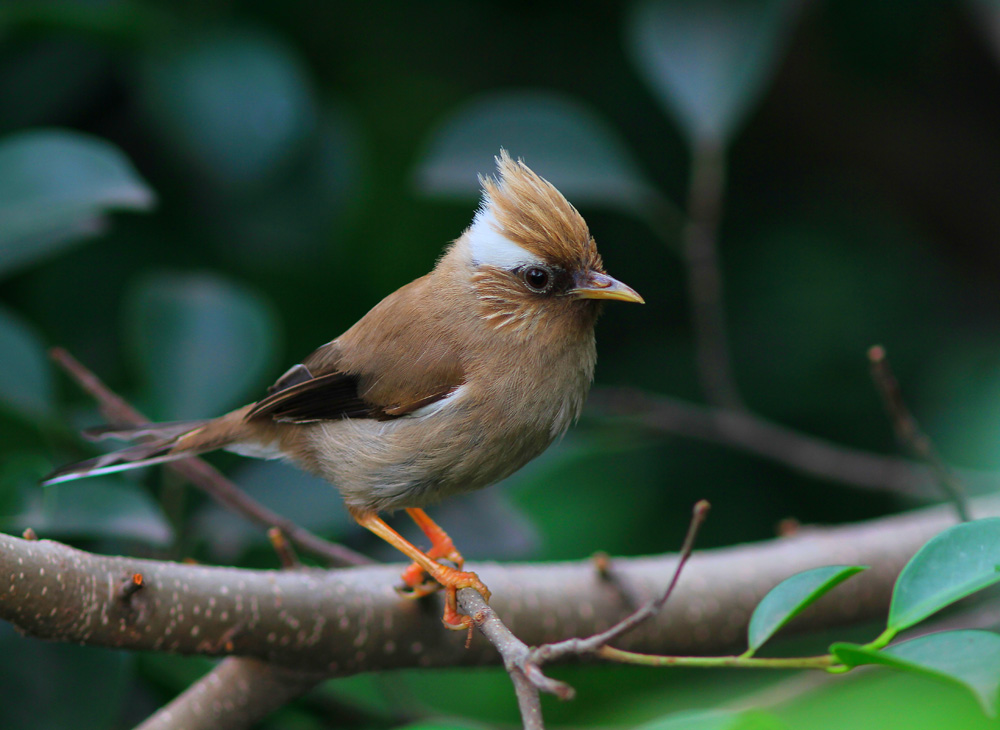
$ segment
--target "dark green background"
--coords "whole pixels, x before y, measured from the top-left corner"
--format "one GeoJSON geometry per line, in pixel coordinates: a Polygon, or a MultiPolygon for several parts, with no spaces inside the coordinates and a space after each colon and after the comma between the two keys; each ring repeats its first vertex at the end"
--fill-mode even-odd
{"type": "MultiPolygon", "coordinates": [[[[390,291],[429,270],[443,247],[467,226],[476,207],[475,176],[503,146],[564,188],[589,221],[609,271],[644,294],[646,306],[610,306],[599,325],[597,387],[621,384],[701,402],[679,244],[694,132],[648,81],[636,56],[632,3],[288,2],[14,2],[0,1],[0,142],[21,131],[59,127],[106,139],[122,150],[159,199],[155,211],[113,215],[106,232],[0,272],[0,305],[28,333],[16,340],[26,352],[61,344],[154,418],[205,417],[254,399],[286,367],[337,335],[390,291]],[[447,140],[468,153],[447,184],[427,182],[447,140]]],[[[841,444],[888,454],[897,450],[864,357],[870,344],[886,345],[910,406],[949,463],[982,470],[1000,467],[1000,65],[1000,13],[985,3],[844,1],[805,3],[768,41],[775,61],[735,87],[747,104],[720,140],[730,162],[719,239],[735,374],[749,407],[766,418],[841,444]]],[[[638,555],[677,549],[693,502],[706,497],[715,507],[699,543],[703,547],[769,538],[784,517],[819,523],[853,522],[913,506],[913,502],[804,477],[761,459],[589,412],[564,441],[505,484],[434,510],[469,558],[581,560],[595,551],[638,555]]],[[[11,532],[26,527],[99,551],[272,567],[276,563],[260,534],[163,473],[107,478],[40,491],[36,479],[55,466],[94,453],[74,436],[76,427],[99,421],[90,401],[38,359],[30,378],[0,355],[0,519],[11,532]]],[[[208,665],[201,661],[40,644],[0,626],[0,727],[129,727],[183,688],[208,665]]],[[[516,721],[516,705],[502,671],[366,676],[331,684],[268,722],[267,728],[394,727],[418,718],[458,717],[457,726],[516,721]]],[[[580,691],[574,703],[545,707],[550,724],[631,727],[681,708],[729,707],[782,677],[587,667],[561,671],[580,691]]],[[[794,728],[986,726],[971,699],[885,672],[785,699],[777,714],[794,728]]],[[[357,549],[396,559],[348,521],[329,487],[270,465],[223,456],[212,460],[276,508],[357,549]]],[[[722,3],[724,13],[765,12],[762,4],[722,3]]],[[[696,3],[667,4],[682,18],[696,3]]]]}

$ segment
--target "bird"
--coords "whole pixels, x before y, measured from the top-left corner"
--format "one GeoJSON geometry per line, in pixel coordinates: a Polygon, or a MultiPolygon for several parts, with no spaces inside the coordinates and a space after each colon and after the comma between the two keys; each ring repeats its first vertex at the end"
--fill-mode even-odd
{"type": "Polygon", "coordinates": [[[289,461],[336,486],[352,518],[415,561],[403,572],[403,583],[415,597],[445,588],[444,626],[459,630],[471,629],[472,619],[458,611],[456,591],[469,586],[489,600],[490,592],[474,572],[464,571],[464,560],[447,534],[422,508],[447,497],[496,484],[542,453],[578,419],[592,381],[596,362],[595,325],[604,301],[644,302],[635,290],[607,274],[585,219],[552,184],[501,148],[495,177],[479,176],[483,196],[470,226],[447,247],[432,270],[386,297],[339,337],[323,345],[281,375],[259,400],[214,419],[129,426],[103,426],[84,433],[93,440],[112,438],[138,443],[56,470],[42,481],[45,485],[172,461],[220,449],[247,456],[289,461]],[[432,544],[426,552],[405,539],[378,515],[404,508],[432,544]]]}

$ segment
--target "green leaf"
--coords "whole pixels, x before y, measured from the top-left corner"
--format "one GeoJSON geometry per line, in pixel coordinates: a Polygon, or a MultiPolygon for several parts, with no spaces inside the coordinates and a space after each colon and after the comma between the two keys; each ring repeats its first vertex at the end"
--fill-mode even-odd
{"type": "Polygon", "coordinates": [[[270,371],[276,346],[276,319],[269,308],[259,297],[227,281],[205,274],[157,274],[140,281],[127,299],[127,331],[158,416],[167,420],[214,416],[254,395],[270,371]]]}
{"type": "Polygon", "coordinates": [[[53,399],[53,387],[51,367],[42,342],[37,333],[28,325],[6,309],[0,307],[0,358],[0,405],[21,413],[37,416],[50,412],[53,399]]]}
{"type": "Polygon", "coordinates": [[[914,625],[947,606],[961,599],[1000,581],[1000,518],[989,518],[955,525],[934,537],[917,552],[900,573],[894,588],[887,625],[890,631],[899,632],[914,625]]]}
{"type": "Polygon", "coordinates": [[[738,131],[747,114],[763,94],[778,59],[791,24],[792,11],[799,3],[795,0],[647,0],[636,5],[627,22],[626,41],[635,63],[668,112],[673,113],[692,144],[703,143],[727,144],[738,131]]]}
{"type": "Polygon", "coordinates": [[[106,211],[117,209],[146,210],[156,201],[154,194],[118,149],[105,141],[75,132],[56,130],[35,130],[8,136],[0,142],[0,274],[5,274],[52,254],[75,240],[102,231],[106,211]]]}
{"type": "Polygon", "coordinates": [[[834,644],[829,650],[848,667],[870,664],[877,664],[961,685],[973,693],[987,715],[996,718],[1000,696],[1000,636],[991,632],[976,630],[960,630],[931,634],[890,646],[880,651],[854,644],[834,644]]]}
{"type": "Polygon", "coordinates": [[[253,193],[221,200],[208,224],[214,228],[213,243],[228,262],[244,267],[255,267],[273,273],[277,268],[300,273],[307,263],[327,260],[332,250],[330,233],[338,222],[356,213],[361,207],[362,139],[360,125],[347,109],[331,103],[322,111],[318,129],[295,160],[253,193]]]}
{"type": "Polygon", "coordinates": [[[866,566],[826,566],[805,571],[782,581],[763,598],[754,611],[749,624],[748,633],[748,646],[756,651],[778,631],[810,605],[842,582],[866,569],[866,566]]]}
{"type": "Polygon", "coordinates": [[[780,730],[787,727],[780,719],[769,713],[758,711],[737,712],[721,710],[696,711],[675,713],[639,726],[634,730],[780,730]]]}
{"type": "Polygon", "coordinates": [[[93,478],[80,483],[57,485],[41,489],[32,483],[30,491],[25,489],[27,506],[19,514],[1,521],[6,529],[21,530],[30,527],[41,536],[59,538],[98,538],[109,537],[137,541],[158,546],[167,546],[173,538],[172,530],[159,507],[148,494],[137,487],[108,478],[93,478]]]}
{"type": "Polygon", "coordinates": [[[150,54],[141,68],[140,97],[146,113],[168,147],[202,175],[219,186],[244,189],[255,186],[288,164],[315,129],[317,113],[309,76],[294,50],[277,38],[263,31],[230,28],[201,33],[181,39],[174,38],[150,54]]]}
{"type": "Polygon", "coordinates": [[[503,146],[516,158],[521,157],[535,171],[550,181],[575,204],[600,204],[639,213],[652,204],[662,204],[657,193],[646,181],[634,163],[624,143],[610,127],[589,109],[570,99],[556,94],[534,91],[518,91],[486,95],[457,110],[434,134],[416,174],[416,184],[420,190],[434,195],[465,198],[477,195],[479,190],[478,174],[492,175],[497,167],[493,158],[503,146]]]}

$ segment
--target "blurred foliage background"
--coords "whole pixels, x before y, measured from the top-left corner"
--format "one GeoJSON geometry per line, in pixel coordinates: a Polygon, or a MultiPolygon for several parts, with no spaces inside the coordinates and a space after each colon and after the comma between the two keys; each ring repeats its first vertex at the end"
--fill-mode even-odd
{"type": "MultiPolygon", "coordinates": [[[[868,375],[866,347],[885,344],[912,409],[950,464],[985,470],[1000,469],[1000,65],[1000,8],[988,2],[684,2],[337,3],[316,1],[1,0],[0,13],[0,528],[24,529],[99,551],[270,567],[276,563],[260,533],[159,470],[39,489],[38,478],[55,466],[94,453],[74,434],[100,420],[93,405],[47,363],[45,347],[63,345],[154,419],[206,417],[254,399],[288,366],[344,330],[386,294],[425,272],[472,218],[478,183],[502,145],[559,186],[587,217],[610,272],[645,295],[646,307],[610,307],[599,326],[598,386],[628,386],[703,403],[684,254],[685,216],[703,214],[716,230],[734,379],[751,411],[800,431],[871,452],[894,453],[893,434],[868,375]],[[700,183],[709,187],[708,208],[698,207],[700,183]]],[[[821,524],[859,520],[914,506],[913,501],[815,479],[732,449],[660,433],[592,409],[562,443],[499,487],[444,504],[433,511],[471,559],[581,559],[598,550],[624,555],[676,550],[694,500],[707,497],[715,506],[700,547],[769,538],[783,517],[821,524]]],[[[590,667],[560,670],[580,691],[577,701],[545,707],[554,726],[689,727],[670,713],[691,709],[764,707],[770,713],[740,718],[755,727],[991,727],[968,697],[914,678],[877,673],[812,685],[800,677],[590,667]]],[[[0,625],[0,727],[122,728],[141,720],[207,669],[200,660],[42,644],[0,625]]],[[[371,675],[331,683],[277,714],[265,727],[470,727],[518,721],[513,693],[502,670],[371,675]]],[[[222,456],[213,459],[253,495],[312,529],[388,560],[396,558],[350,522],[330,487],[282,466],[222,456]]],[[[717,715],[697,727],[730,727],[730,717],[717,715]]]]}

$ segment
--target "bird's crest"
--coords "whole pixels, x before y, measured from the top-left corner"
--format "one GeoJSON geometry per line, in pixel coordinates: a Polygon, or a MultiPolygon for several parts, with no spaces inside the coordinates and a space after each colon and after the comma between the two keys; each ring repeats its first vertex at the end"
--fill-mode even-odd
{"type": "Polygon", "coordinates": [[[498,174],[497,179],[480,175],[484,198],[475,222],[493,226],[502,237],[533,255],[568,269],[581,268],[602,271],[602,262],[586,223],[580,214],[552,184],[534,172],[521,160],[513,160],[504,148],[496,158],[498,174]]]}

